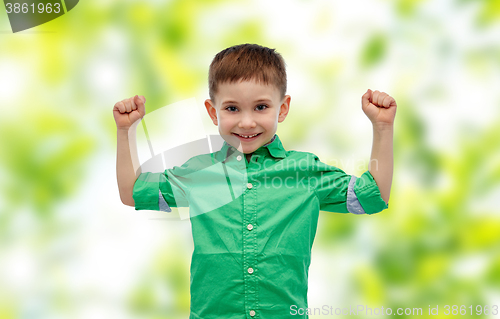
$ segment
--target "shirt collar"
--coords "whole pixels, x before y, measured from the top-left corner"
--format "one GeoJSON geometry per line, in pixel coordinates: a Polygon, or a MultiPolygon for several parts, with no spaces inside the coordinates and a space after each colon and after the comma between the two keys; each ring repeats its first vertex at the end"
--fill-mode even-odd
{"type": "MultiPolygon", "coordinates": [[[[260,154],[269,155],[275,158],[281,159],[286,157],[286,152],[277,134],[275,134],[271,140],[271,141],[265,144],[256,150],[253,154],[260,154]]],[[[225,140],[221,149],[218,153],[219,159],[224,153],[226,158],[235,152],[242,153],[230,145],[226,142],[225,140]]]]}

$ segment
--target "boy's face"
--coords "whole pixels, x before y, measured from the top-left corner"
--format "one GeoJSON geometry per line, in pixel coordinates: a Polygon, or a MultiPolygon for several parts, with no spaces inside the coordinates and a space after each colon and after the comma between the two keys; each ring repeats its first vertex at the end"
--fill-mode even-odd
{"type": "Polygon", "coordinates": [[[287,94],[282,100],[279,90],[273,85],[268,85],[253,81],[240,81],[233,83],[223,83],[219,85],[218,91],[215,96],[215,101],[208,99],[204,102],[210,116],[214,124],[218,126],[219,132],[226,142],[246,154],[252,153],[260,147],[270,141],[277,129],[277,124],[282,122],[288,114],[291,97],[287,94]]]}

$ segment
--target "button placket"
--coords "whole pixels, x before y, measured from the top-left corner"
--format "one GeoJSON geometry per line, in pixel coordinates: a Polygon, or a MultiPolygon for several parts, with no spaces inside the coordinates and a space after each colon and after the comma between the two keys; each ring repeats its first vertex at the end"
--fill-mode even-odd
{"type": "Polygon", "coordinates": [[[256,311],[258,307],[258,295],[257,276],[254,274],[256,265],[257,242],[257,238],[255,230],[251,231],[256,223],[256,192],[257,190],[251,182],[251,176],[254,175],[250,173],[247,185],[247,189],[243,194],[243,223],[242,227],[243,235],[243,267],[245,287],[245,308],[247,313],[252,317],[256,316],[256,311]]]}

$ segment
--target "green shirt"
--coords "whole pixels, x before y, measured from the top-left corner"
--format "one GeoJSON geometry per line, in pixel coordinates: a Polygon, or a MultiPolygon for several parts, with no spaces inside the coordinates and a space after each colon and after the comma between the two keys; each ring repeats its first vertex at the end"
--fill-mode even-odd
{"type": "Polygon", "coordinates": [[[142,173],[135,183],[133,195],[137,210],[170,210],[170,207],[189,207],[189,217],[191,222],[194,247],[191,265],[191,296],[190,319],[253,318],[271,319],[288,318],[307,318],[307,316],[293,315],[290,307],[307,308],[308,273],[311,257],[311,250],[317,227],[319,210],[342,213],[373,214],[389,207],[382,199],[374,179],[368,171],[358,178],[347,174],[340,169],[323,163],[313,153],[285,150],[276,134],[274,140],[255,151],[248,163],[242,153],[225,142],[220,151],[193,157],[181,166],[166,170],[162,173],[142,173]]]}

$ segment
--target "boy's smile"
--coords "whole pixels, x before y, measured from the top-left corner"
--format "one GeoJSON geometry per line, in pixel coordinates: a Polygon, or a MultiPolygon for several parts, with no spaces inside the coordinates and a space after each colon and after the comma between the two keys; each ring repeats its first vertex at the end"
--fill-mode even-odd
{"type": "Polygon", "coordinates": [[[214,101],[208,99],[204,102],[208,112],[214,123],[219,128],[219,132],[226,142],[246,154],[250,154],[271,140],[277,129],[277,124],[282,122],[288,114],[291,96],[287,95],[282,99],[280,92],[274,85],[268,84],[262,84],[253,80],[249,81],[240,80],[236,82],[220,84],[214,101]]]}

